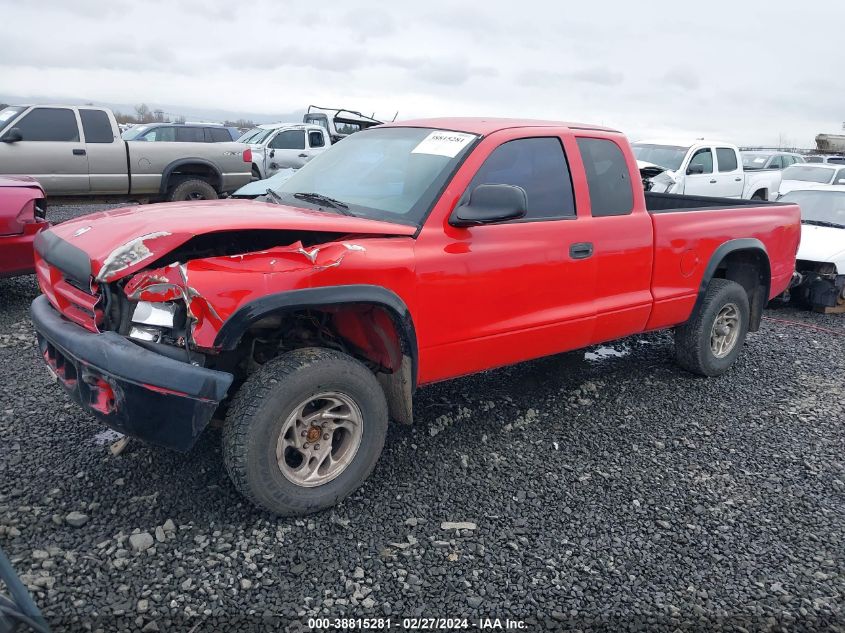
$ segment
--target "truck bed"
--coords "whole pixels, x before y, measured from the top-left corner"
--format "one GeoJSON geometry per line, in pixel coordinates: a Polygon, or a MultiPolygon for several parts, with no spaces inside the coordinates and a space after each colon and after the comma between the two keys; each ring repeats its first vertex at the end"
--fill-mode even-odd
{"type": "Polygon", "coordinates": [[[710,197],[650,192],[645,192],[646,209],[653,214],[701,210],[720,210],[743,207],[753,207],[757,208],[780,204],[780,203],[755,200],[748,200],[737,198],[710,197]]]}

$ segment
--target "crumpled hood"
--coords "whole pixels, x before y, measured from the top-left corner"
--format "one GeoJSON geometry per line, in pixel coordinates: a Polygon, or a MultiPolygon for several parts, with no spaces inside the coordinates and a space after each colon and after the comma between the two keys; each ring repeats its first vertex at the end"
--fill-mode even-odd
{"type": "Polygon", "coordinates": [[[280,230],[330,232],[343,234],[412,236],[416,231],[416,227],[270,203],[240,200],[218,200],[144,205],[106,211],[87,215],[55,226],[51,230],[55,235],[88,255],[91,261],[91,275],[102,281],[112,281],[128,275],[178,247],[197,235],[219,232],[245,230],[280,230]]]}
{"type": "Polygon", "coordinates": [[[845,273],[845,229],[807,224],[802,224],[801,243],[795,259],[816,262],[828,262],[837,264],[837,270],[840,274],[845,273]]]}

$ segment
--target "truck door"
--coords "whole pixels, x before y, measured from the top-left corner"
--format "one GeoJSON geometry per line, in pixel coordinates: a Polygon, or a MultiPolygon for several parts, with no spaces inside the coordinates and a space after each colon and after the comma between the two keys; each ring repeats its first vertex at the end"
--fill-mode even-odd
{"type": "Polygon", "coordinates": [[[694,151],[686,168],[684,179],[685,185],[683,194],[688,195],[717,196],[717,186],[718,181],[714,175],[714,167],[713,150],[709,147],[702,147],[694,151]]]}
{"type": "Polygon", "coordinates": [[[587,220],[591,237],[592,255],[596,269],[595,326],[590,343],[598,343],[623,337],[644,330],[653,305],[651,290],[653,256],[653,228],[651,218],[644,206],[642,196],[634,197],[636,179],[631,174],[640,175],[635,162],[629,164],[619,144],[612,138],[578,136],[577,144],[588,187],[590,216],[587,220]]]}
{"type": "Polygon", "coordinates": [[[716,171],[715,178],[717,179],[715,195],[722,197],[741,198],[743,193],[744,185],[744,174],[741,168],[741,162],[738,158],[736,149],[725,147],[716,147],[716,171]]]}
{"type": "Polygon", "coordinates": [[[77,114],[71,108],[36,107],[25,114],[6,130],[7,135],[11,128],[18,130],[22,138],[18,141],[0,143],[0,173],[12,175],[28,175],[36,178],[49,195],[80,194],[90,192],[88,162],[85,146],[81,139],[77,114]]]}
{"type": "Polygon", "coordinates": [[[265,162],[266,168],[266,177],[270,177],[283,168],[292,168],[296,169],[304,165],[309,156],[306,152],[305,129],[288,129],[277,132],[267,146],[265,162]]]}
{"type": "Polygon", "coordinates": [[[124,194],[129,192],[129,178],[125,143],[114,128],[107,112],[99,109],[79,108],[79,115],[81,120],[89,171],[91,190],[101,194],[124,194]]]}
{"type": "Polygon", "coordinates": [[[570,171],[561,137],[541,129],[534,133],[544,135],[526,138],[526,128],[498,132],[484,139],[455,179],[462,183],[454,195],[467,202],[478,184],[507,184],[525,190],[528,211],[523,219],[466,228],[450,226],[447,216],[423,227],[415,247],[418,281],[419,340],[426,341],[426,348],[420,350],[420,381],[428,382],[577,348],[587,344],[592,336],[596,287],[595,260],[590,255],[591,235],[585,210],[576,207],[570,171]]]}

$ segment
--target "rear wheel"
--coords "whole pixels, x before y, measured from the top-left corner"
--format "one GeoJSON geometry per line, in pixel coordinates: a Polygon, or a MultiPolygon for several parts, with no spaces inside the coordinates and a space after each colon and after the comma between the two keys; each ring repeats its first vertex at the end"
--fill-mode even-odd
{"type": "Polygon", "coordinates": [[[208,200],[218,199],[218,195],[214,188],[205,181],[197,179],[189,179],[181,182],[170,190],[167,197],[168,201],[208,200]]]}
{"type": "Polygon", "coordinates": [[[298,515],[312,513],[334,505],[361,485],[372,471],[383,447],[387,426],[387,406],[384,394],[373,373],[357,360],[337,351],[319,348],[309,348],[289,352],[269,362],[247,380],[236,395],[229,410],[223,432],[223,452],[227,470],[238,491],[254,503],[278,515],[298,515]]]}
{"type": "Polygon", "coordinates": [[[675,329],[675,354],[677,363],[686,370],[703,376],[717,376],[727,371],[739,355],[748,331],[750,315],[748,297],[743,287],[732,281],[721,279],[712,279],[709,284],[704,299],[697,310],[686,323],[675,329]]]}

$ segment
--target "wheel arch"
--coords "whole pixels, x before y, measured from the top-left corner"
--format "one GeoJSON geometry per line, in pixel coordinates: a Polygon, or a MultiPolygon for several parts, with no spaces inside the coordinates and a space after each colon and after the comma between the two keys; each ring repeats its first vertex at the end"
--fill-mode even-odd
{"type": "Polygon", "coordinates": [[[740,284],[745,290],[748,296],[750,309],[749,331],[755,332],[759,329],[763,310],[768,301],[771,283],[771,275],[770,262],[765,245],[757,238],[740,238],[723,243],[712,254],[701,281],[693,311],[693,315],[700,307],[710,282],[714,278],[726,279],[740,284]]]}
{"type": "MultiPolygon", "coordinates": [[[[313,309],[332,311],[335,317],[340,317],[340,334],[364,345],[372,344],[370,351],[384,351],[390,358],[389,366],[392,373],[377,373],[388,401],[392,418],[405,423],[412,422],[411,400],[417,384],[418,368],[418,347],[414,324],[409,310],[403,300],[394,292],[381,286],[361,284],[300,289],[270,294],[243,305],[226,320],[215,338],[214,347],[222,351],[234,351],[250,328],[265,319],[313,309]],[[388,316],[392,328],[386,327],[385,320],[359,311],[368,307],[376,307],[388,316]]],[[[359,345],[365,354],[368,350],[359,345]]]]}
{"type": "Polygon", "coordinates": [[[174,176],[185,175],[195,175],[206,181],[219,193],[222,187],[222,175],[218,167],[209,160],[195,157],[191,158],[184,158],[175,160],[168,164],[163,170],[159,189],[159,193],[163,195],[168,191],[174,176]]]}

